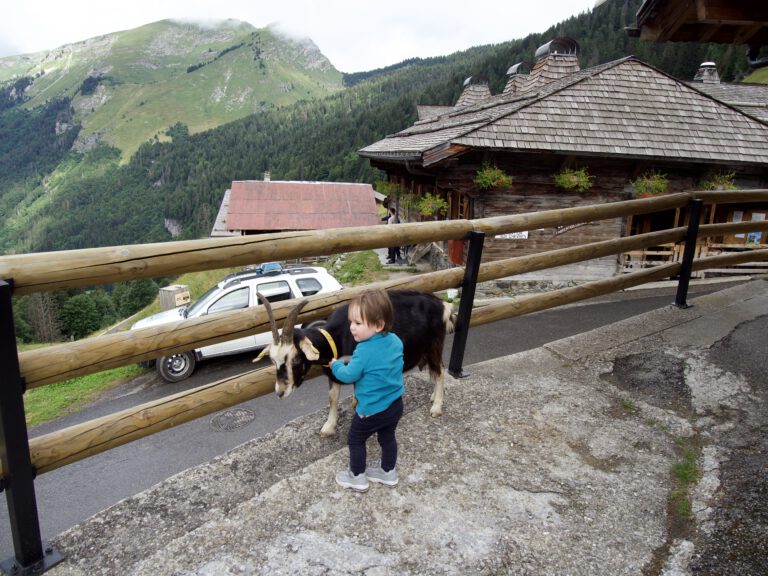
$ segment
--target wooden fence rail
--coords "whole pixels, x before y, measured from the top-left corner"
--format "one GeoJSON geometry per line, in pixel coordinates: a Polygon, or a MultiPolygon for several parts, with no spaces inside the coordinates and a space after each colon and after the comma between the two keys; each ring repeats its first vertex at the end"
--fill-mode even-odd
{"type": "MultiPolygon", "coordinates": [[[[265,312],[260,307],[246,313],[236,311],[175,322],[133,331],[111,334],[19,353],[20,368],[28,389],[109,369],[270,330],[265,312]]],[[[480,268],[479,281],[485,281],[587,260],[661,244],[682,241],[686,228],[673,229],[600,242],[483,264],[480,268]]],[[[457,268],[392,282],[387,288],[408,288],[434,292],[458,286],[463,278],[463,269],[457,268]]],[[[326,317],[336,308],[351,299],[360,289],[348,289],[340,293],[310,297],[299,320],[303,323],[326,317]]],[[[708,236],[737,231],[768,230],[768,221],[727,224],[705,225],[700,228],[701,235],[708,236]]],[[[274,308],[277,320],[285,318],[290,305],[276,304],[274,308]]],[[[758,260],[743,256],[740,262],[758,260]]]]}
{"type": "Polygon", "coordinates": [[[276,260],[286,260],[306,256],[319,256],[349,251],[463,238],[471,231],[483,232],[488,236],[643,214],[686,206],[694,197],[719,204],[764,201],[768,200],[768,189],[751,191],[678,193],[659,197],[509,216],[503,216],[471,221],[462,220],[403,224],[396,227],[365,227],[185,241],[6,256],[0,259],[0,278],[14,280],[14,294],[48,291],[154,277],[276,260]]]}
{"type": "Polygon", "coordinates": [[[609,219],[682,207],[692,199],[691,194],[680,193],[649,199],[634,200],[605,204],[475,220],[459,220],[401,224],[397,226],[359,227],[150,244],[8,256],[0,259],[0,278],[13,279],[15,295],[111,283],[142,278],[176,275],[182,273],[309,256],[319,256],[389,246],[406,245],[453,239],[463,239],[471,231],[484,232],[487,236],[609,219]]]}
{"type": "MultiPolygon", "coordinates": [[[[125,332],[106,335],[19,353],[20,368],[28,387],[32,388],[87,374],[253,334],[270,331],[267,313],[260,307],[245,311],[234,311],[125,332]]],[[[601,242],[484,264],[480,267],[479,281],[484,281],[609,255],[626,250],[681,240],[685,233],[685,227],[672,230],[601,242]]],[[[408,288],[433,292],[459,286],[463,277],[463,268],[456,268],[394,281],[385,286],[389,288],[408,288]]],[[[329,316],[334,309],[348,301],[364,288],[348,289],[334,294],[311,296],[300,317],[302,323],[329,316]]],[[[282,320],[293,304],[274,304],[275,319],[282,320]]]]}
{"type": "MultiPolygon", "coordinates": [[[[270,367],[249,372],[80,424],[33,439],[29,442],[32,461],[38,472],[43,473],[160,431],[272,392],[274,388],[275,371],[270,367]]],[[[471,326],[480,325],[576,302],[674,276],[680,272],[681,264],[671,263],[640,271],[541,294],[527,295],[496,303],[487,303],[476,308],[472,315],[471,326]]],[[[425,275],[411,279],[382,282],[359,288],[355,292],[373,287],[387,289],[413,287],[430,290],[452,278],[456,271],[452,270],[425,275]],[[424,276],[433,277],[418,282],[424,276]]],[[[694,270],[752,260],[768,260],[768,249],[751,252],[706,258],[694,261],[694,270]]],[[[492,277],[499,271],[514,265],[506,261],[506,265],[497,262],[481,265],[481,276],[492,277]]],[[[283,318],[292,304],[280,306],[283,318]]],[[[316,366],[307,378],[319,375],[321,371],[316,366]]]]}

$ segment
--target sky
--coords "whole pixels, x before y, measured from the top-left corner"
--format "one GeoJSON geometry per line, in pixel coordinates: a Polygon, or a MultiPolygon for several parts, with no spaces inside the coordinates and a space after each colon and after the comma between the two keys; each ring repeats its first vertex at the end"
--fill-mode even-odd
{"type": "Polygon", "coordinates": [[[388,66],[408,58],[445,55],[479,45],[492,44],[522,38],[531,33],[538,33],[561,21],[592,9],[597,0],[462,0],[273,0],[133,0],[129,1],[81,0],[8,1],[3,7],[0,22],[0,57],[50,50],[59,46],[118,31],[131,29],[159,20],[171,18],[207,22],[232,18],[248,22],[259,29],[273,23],[295,36],[311,38],[336,68],[344,72],[356,72],[388,66]]]}

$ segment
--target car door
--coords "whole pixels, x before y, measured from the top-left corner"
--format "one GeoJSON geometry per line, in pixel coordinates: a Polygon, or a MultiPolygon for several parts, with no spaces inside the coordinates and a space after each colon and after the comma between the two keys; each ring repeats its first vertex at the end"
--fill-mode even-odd
{"type": "MultiPolygon", "coordinates": [[[[209,304],[207,310],[207,314],[246,308],[259,305],[256,293],[260,292],[272,303],[288,300],[294,297],[294,290],[286,280],[275,280],[266,279],[253,281],[227,292],[209,304]]],[[[208,357],[245,352],[265,345],[271,342],[271,332],[266,332],[261,334],[253,335],[203,347],[198,352],[201,357],[208,357]]]]}
{"type": "MultiPolygon", "coordinates": [[[[248,308],[253,304],[255,297],[251,285],[245,284],[231,288],[209,303],[203,315],[248,308]]],[[[208,357],[243,352],[252,349],[256,346],[254,335],[244,337],[203,347],[198,350],[200,357],[208,357]]]]}

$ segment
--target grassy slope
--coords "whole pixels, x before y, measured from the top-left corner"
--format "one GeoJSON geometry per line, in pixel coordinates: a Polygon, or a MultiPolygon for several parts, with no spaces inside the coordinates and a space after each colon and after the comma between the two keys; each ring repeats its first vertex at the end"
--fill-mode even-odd
{"type": "MultiPolygon", "coordinates": [[[[0,82],[24,75],[35,75],[44,70],[28,91],[30,109],[49,98],[72,96],[77,121],[82,121],[81,141],[96,133],[120,150],[124,161],[144,142],[154,137],[163,140],[166,129],[180,120],[194,133],[207,130],[259,111],[262,107],[287,105],[299,100],[321,97],[342,89],[341,76],[314,47],[280,38],[267,29],[258,30],[245,23],[230,23],[214,30],[203,30],[195,25],[161,21],[132,30],[115,33],[62,47],[49,52],[0,59],[0,82]],[[93,95],[85,96],[77,93],[88,74],[99,74],[103,80],[93,95]],[[187,68],[205,62],[209,63],[189,73],[187,68]]],[[[15,252],[31,251],[29,240],[47,224],[40,214],[56,194],[59,183],[87,178],[96,168],[67,160],[49,175],[41,186],[21,181],[3,192],[6,203],[13,206],[0,232],[0,248],[8,238],[28,238],[27,244],[14,247],[15,252]]],[[[111,169],[111,163],[100,170],[111,169]]]]}
{"type": "Polygon", "coordinates": [[[80,162],[71,157],[58,165],[54,171],[46,177],[42,185],[32,188],[27,187],[27,183],[18,183],[17,188],[23,188],[18,195],[20,199],[14,208],[13,213],[8,216],[3,223],[3,228],[0,232],[0,248],[7,238],[26,238],[26,243],[16,247],[19,253],[31,251],[31,244],[37,235],[46,228],[47,220],[51,216],[45,216],[45,210],[52,200],[59,186],[67,180],[76,181],[91,178],[104,173],[116,165],[116,161],[88,162],[80,162]]]}
{"type": "Polygon", "coordinates": [[[342,76],[314,48],[277,36],[269,29],[257,29],[246,23],[229,21],[211,29],[166,20],[58,48],[46,53],[0,59],[0,82],[22,75],[35,75],[44,70],[29,90],[29,107],[37,106],[46,99],[64,96],[72,97],[78,120],[83,122],[82,139],[99,132],[105,141],[119,148],[125,160],[144,142],[163,133],[168,127],[179,121],[188,125],[192,133],[206,130],[251,114],[265,106],[290,104],[298,100],[325,96],[342,89],[342,76]],[[100,75],[103,80],[94,94],[83,96],[77,92],[88,75],[100,75]],[[188,74],[187,68],[208,63],[188,74]]]}
{"type": "Polygon", "coordinates": [[[744,82],[749,83],[757,83],[768,84],[768,66],[757,70],[744,79],[744,82]]]}
{"type": "Polygon", "coordinates": [[[28,426],[34,426],[61,416],[89,403],[94,400],[103,392],[128,380],[136,377],[148,371],[137,365],[129,365],[98,373],[72,379],[27,391],[24,396],[26,420],[28,426]]]}

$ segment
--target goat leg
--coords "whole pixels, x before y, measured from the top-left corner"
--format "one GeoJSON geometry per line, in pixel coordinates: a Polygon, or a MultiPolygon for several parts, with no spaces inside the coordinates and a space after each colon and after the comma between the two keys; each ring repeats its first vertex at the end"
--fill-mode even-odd
{"type": "Polygon", "coordinates": [[[433,384],[433,390],[431,397],[432,405],[430,411],[430,415],[433,417],[438,417],[442,415],[443,411],[444,393],[445,386],[444,369],[437,372],[430,371],[430,378],[433,384]]]}
{"type": "Polygon", "coordinates": [[[327,437],[334,436],[337,430],[339,406],[339,401],[341,385],[340,384],[329,379],[329,411],[327,419],[320,432],[320,437],[327,437]]]}

